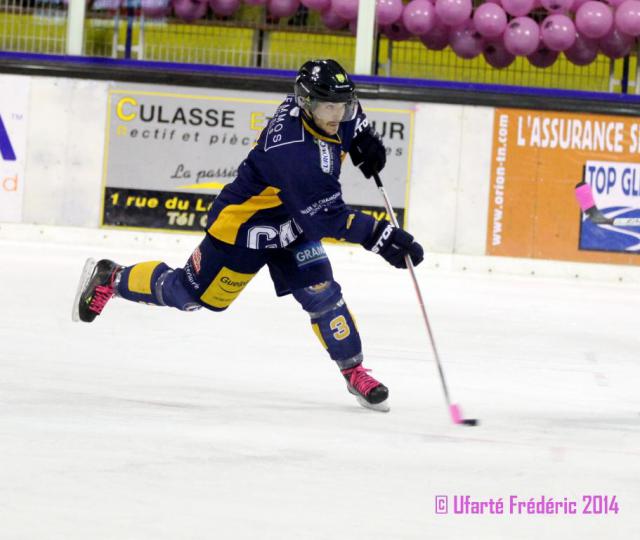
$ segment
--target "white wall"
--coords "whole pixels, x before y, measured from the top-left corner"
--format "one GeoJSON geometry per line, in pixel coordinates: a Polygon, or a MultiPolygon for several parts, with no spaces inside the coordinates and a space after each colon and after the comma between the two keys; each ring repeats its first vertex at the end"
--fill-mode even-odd
{"type": "Polygon", "coordinates": [[[107,83],[74,79],[33,77],[31,86],[27,148],[27,155],[23,217],[26,223],[96,227],[100,209],[103,155],[105,135],[107,83]]]}
{"type": "MultiPolygon", "coordinates": [[[[108,82],[32,76],[29,110],[23,222],[32,224],[90,227],[98,227],[100,212],[108,82]]],[[[435,104],[418,104],[416,112],[409,212],[409,227],[430,252],[484,255],[488,199],[493,109],[435,104]]]]}
{"type": "Polygon", "coordinates": [[[476,255],[484,254],[489,191],[493,117],[493,108],[430,104],[421,104],[417,107],[409,214],[409,229],[424,242],[427,251],[442,253],[454,253],[476,255]]]}

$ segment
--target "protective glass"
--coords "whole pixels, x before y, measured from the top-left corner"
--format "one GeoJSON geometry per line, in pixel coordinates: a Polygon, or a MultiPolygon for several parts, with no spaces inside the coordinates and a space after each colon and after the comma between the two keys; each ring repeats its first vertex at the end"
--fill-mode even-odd
{"type": "Polygon", "coordinates": [[[357,99],[352,99],[345,102],[334,102],[322,101],[314,99],[309,99],[309,108],[311,113],[317,118],[325,122],[339,122],[348,121],[354,119],[357,111],[357,99]]]}

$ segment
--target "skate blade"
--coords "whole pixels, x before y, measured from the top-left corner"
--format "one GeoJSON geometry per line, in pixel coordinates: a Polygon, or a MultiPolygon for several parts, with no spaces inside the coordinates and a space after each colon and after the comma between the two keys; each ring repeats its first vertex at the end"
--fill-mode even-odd
{"type": "Polygon", "coordinates": [[[392,409],[389,406],[389,400],[387,399],[378,403],[370,403],[359,394],[349,388],[349,392],[355,397],[359,404],[363,406],[366,409],[370,409],[373,411],[384,412],[388,412],[392,409]]]}
{"type": "Polygon", "coordinates": [[[356,399],[361,406],[379,412],[390,412],[390,407],[388,403],[388,399],[382,402],[376,404],[372,404],[366,401],[362,396],[356,395],[356,399]]]}
{"type": "Polygon", "coordinates": [[[91,278],[96,262],[94,258],[88,258],[85,262],[80,278],[78,288],[76,292],[72,310],[72,321],[76,322],[80,322],[79,313],[79,303],[82,292],[91,278]]]}

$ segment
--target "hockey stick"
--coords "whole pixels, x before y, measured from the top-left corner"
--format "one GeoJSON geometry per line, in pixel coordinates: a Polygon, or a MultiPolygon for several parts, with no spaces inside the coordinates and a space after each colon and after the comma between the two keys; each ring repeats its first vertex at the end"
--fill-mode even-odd
{"type": "MultiPolygon", "coordinates": [[[[478,419],[464,419],[459,405],[452,403],[450,397],[442,365],[424,303],[423,298],[416,276],[414,266],[409,255],[405,257],[406,264],[410,274],[422,313],[430,343],[436,362],[447,406],[453,422],[458,424],[474,426],[478,424],[478,419]]],[[[398,222],[385,189],[378,174],[374,172],[373,176],[376,184],[384,200],[385,208],[393,226],[399,228],[398,222]]]]}
{"type": "Polygon", "coordinates": [[[581,209],[592,222],[596,224],[604,224],[625,227],[640,226],[640,218],[608,218],[597,208],[590,185],[583,180],[575,186],[575,195],[581,209]]]}

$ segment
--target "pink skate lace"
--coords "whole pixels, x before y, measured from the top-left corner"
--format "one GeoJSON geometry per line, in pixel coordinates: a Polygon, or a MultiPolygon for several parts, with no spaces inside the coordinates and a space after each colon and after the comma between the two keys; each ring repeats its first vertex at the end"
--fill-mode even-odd
{"type": "Polygon", "coordinates": [[[381,384],[366,373],[372,370],[364,368],[361,364],[353,368],[342,370],[343,375],[349,378],[349,384],[361,394],[365,396],[375,388],[381,384]]]}
{"type": "Polygon", "coordinates": [[[95,289],[95,293],[90,305],[88,309],[99,315],[108,301],[114,296],[114,288],[111,284],[107,286],[97,286],[95,289]]]}

